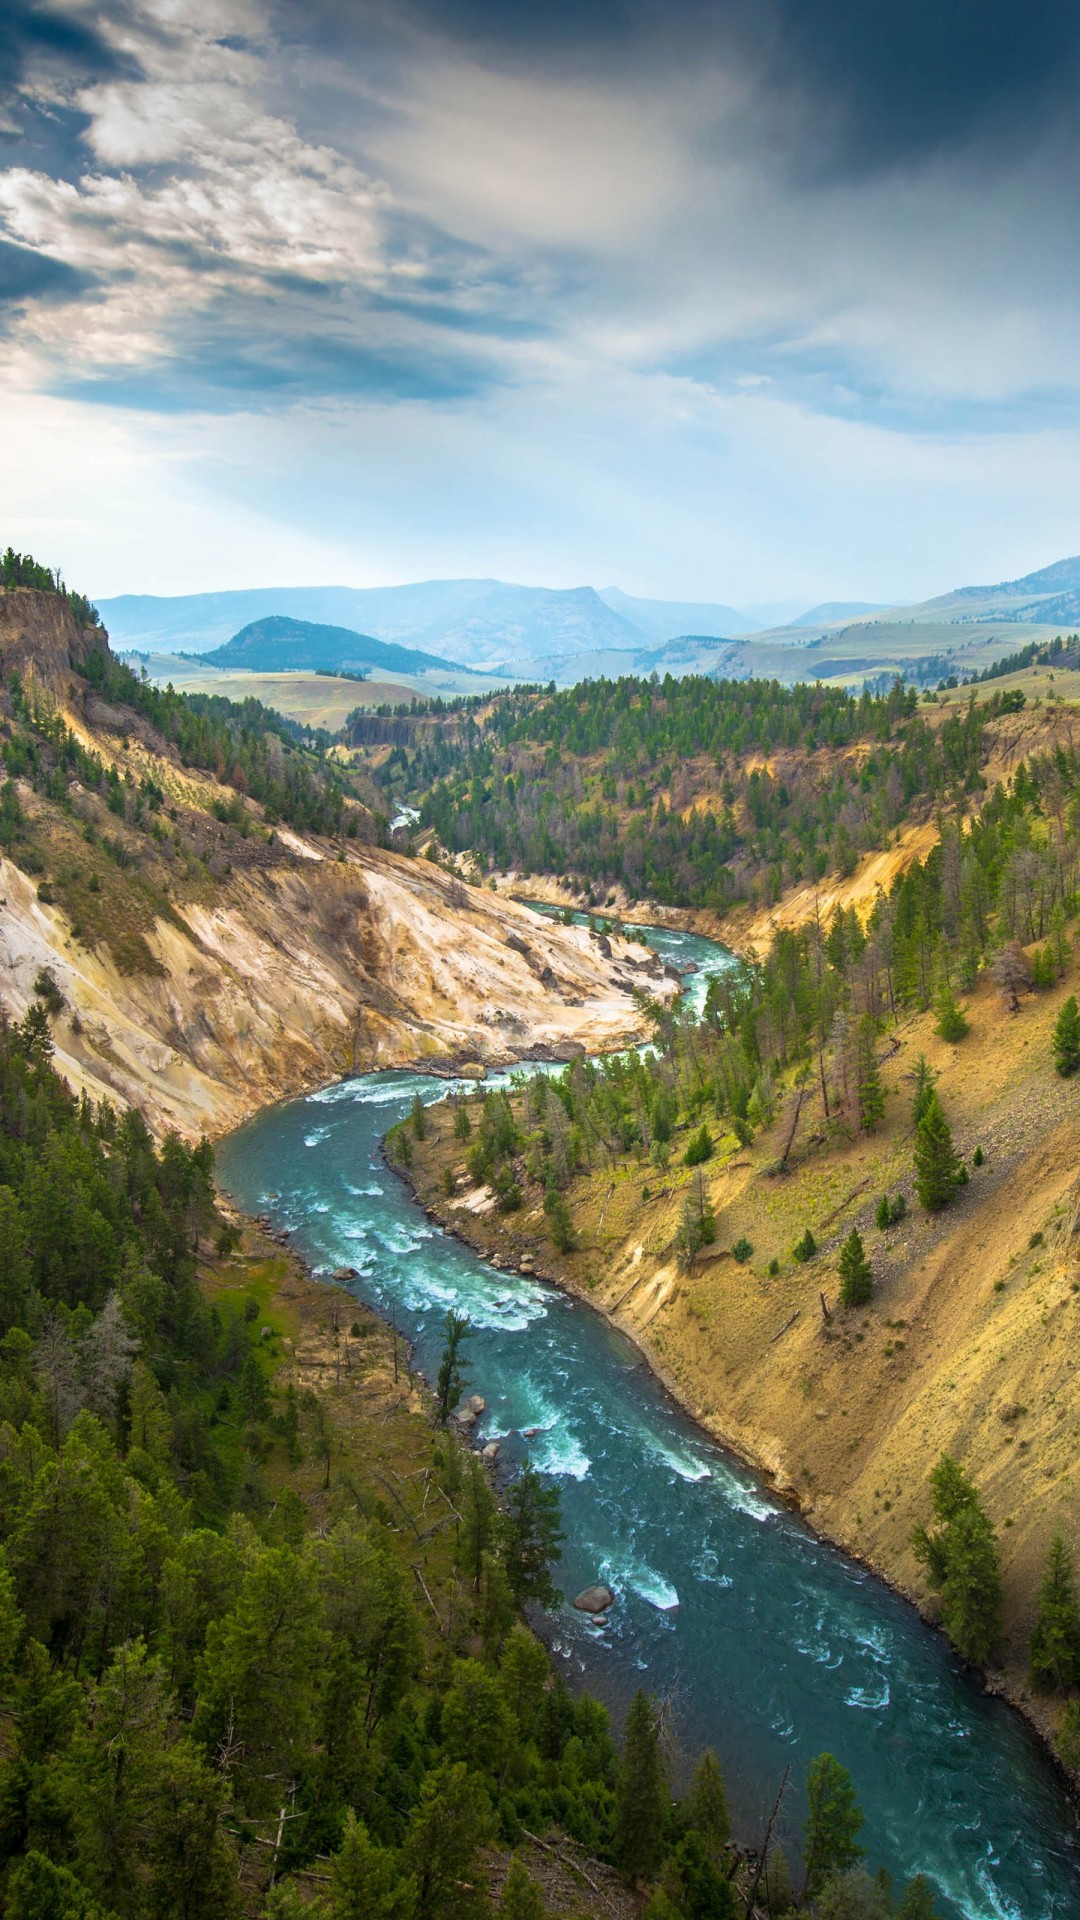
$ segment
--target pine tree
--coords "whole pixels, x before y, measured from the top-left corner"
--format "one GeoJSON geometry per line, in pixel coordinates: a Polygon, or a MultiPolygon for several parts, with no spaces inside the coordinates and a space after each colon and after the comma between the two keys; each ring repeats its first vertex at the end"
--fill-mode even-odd
{"type": "Polygon", "coordinates": [[[859,1231],[853,1227],[841,1249],[839,1264],[842,1304],[848,1308],[863,1306],[871,1300],[873,1289],[873,1274],[859,1231]]]}
{"type": "Polygon", "coordinates": [[[341,1846],[331,1862],[331,1891],[326,1920],[356,1920],[360,1914],[367,1920],[412,1920],[416,1910],[417,1892],[415,1879],[403,1873],[396,1851],[374,1844],[361,1820],[350,1809],[346,1814],[341,1846]]]}
{"type": "Polygon", "coordinates": [[[535,1469],[527,1462],[505,1494],[500,1530],[503,1563],[512,1594],[519,1607],[531,1602],[547,1608],[557,1606],[561,1596],[552,1579],[551,1567],[557,1560],[564,1535],[561,1526],[560,1499],[558,1485],[545,1486],[535,1469]]]}
{"type": "Polygon", "coordinates": [[[920,1054],[916,1062],[911,1076],[914,1082],[912,1117],[912,1123],[916,1128],[921,1121],[933,1097],[936,1077],[925,1056],[920,1054]]]}
{"type": "Polygon", "coordinates": [[[520,1860],[513,1859],[503,1890],[498,1910],[499,1920],[546,1920],[547,1911],[541,1891],[520,1860]]]}
{"type": "Polygon", "coordinates": [[[654,1705],[640,1688],[631,1704],[625,1725],[622,1757],[616,1790],[614,1813],[614,1847],[619,1866],[632,1881],[650,1880],[655,1876],[662,1856],[667,1794],[659,1746],[658,1730],[654,1705]]]}
{"type": "Polygon", "coordinates": [[[927,1212],[939,1211],[950,1203],[961,1180],[961,1164],[954,1151],[951,1132],[936,1093],[932,1089],[917,1126],[914,1156],[916,1191],[921,1204],[927,1212]]]}
{"type": "Polygon", "coordinates": [[[1078,1602],[1072,1560],[1062,1536],[1057,1533],[1051,1542],[1043,1581],[1039,1593],[1036,1617],[1031,1637],[1030,1675],[1033,1686],[1064,1690],[1080,1683],[1080,1606],[1078,1602]]]}
{"type": "Polygon", "coordinates": [[[935,1006],[936,1022],[936,1031],[943,1040],[954,1043],[963,1039],[969,1031],[969,1024],[964,1011],[956,999],[950,984],[946,981],[939,992],[935,1006]]]}
{"type": "Polygon", "coordinates": [[[935,1905],[932,1888],[926,1877],[920,1874],[910,1881],[905,1889],[897,1915],[897,1920],[942,1920],[939,1911],[935,1905]]]}
{"type": "Polygon", "coordinates": [[[1063,1077],[1069,1077],[1080,1068],[1080,1010],[1075,995],[1070,995],[1061,1008],[1053,1032],[1052,1044],[1056,1071],[1063,1077]]]}
{"type": "Polygon", "coordinates": [[[860,1128],[867,1132],[874,1132],[884,1117],[885,1099],[876,1054],[876,1026],[870,1015],[863,1015],[859,1022],[857,1033],[857,1063],[858,1083],[857,1096],[860,1128]]]}
{"type": "Polygon", "coordinates": [[[492,1837],[493,1825],[490,1800],[480,1780],[461,1762],[444,1761],[424,1778],[419,1801],[410,1817],[403,1850],[404,1863],[414,1877],[418,1893],[417,1920],[485,1920],[490,1914],[484,1875],[476,1856],[492,1837]]]}
{"type": "Polygon", "coordinates": [[[671,1900],[674,1911],[688,1920],[735,1920],[736,1910],[734,1894],[726,1875],[713,1862],[699,1833],[691,1830],[664,1862],[659,1891],[671,1900]]]}
{"type": "Polygon", "coordinates": [[[831,1753],[825,1752],[813,1759],[808,1770],[806,1786],[808,1813],[804,1828],[804,1853],[805,1873],[803,1899],[815,1893],[829,1874],[848,1871],[863,1857],[864,1849],[856,1842],[865,1818],[857,1803],[850,1774],[831,1753]]]}
{"type": "Polygon", "coordinates": [[[685,1809],[691,1828],[701,1835],[712,1863],[717,1866],[724,1857],[727,1844],[731,1838],[732,1828],[723,1775],[715,1755],[711,1749],[706,1749],[696,1766],[685,1809]]]}
{"type": "Polygon", "coordinates": [[[939,1526],[932,1532],[920,1524],[912,1532],[914,1556],[926,1567],[929,1584],[940,1593],[943,1625],[961,1656],[976,1665],[987,1663],[999,1640],[1002,1588],[994,1529],[980,1502],[976,1488],[952,1456],[944,1453],[931,1474],[932,1509],[939,1526]]]}
{"type": "Polygon", "coordinates": [[[427,1129],[427,1122],[424,1104],[418,1092],[413,1099],[410,1117],[414,1137],[421,1142],[426,1139],[427,1129]]]}
{"type": "Polygon", "coordinates": [[[449,1309],[444,1322],[446,1341],[441,1358],[436,1383],[437,1414],[440,1424],[445,1426],[460,1400],[463,1389],[463,1374],[461,1351],[469,1326],[468,1320],[449,1309]]]}

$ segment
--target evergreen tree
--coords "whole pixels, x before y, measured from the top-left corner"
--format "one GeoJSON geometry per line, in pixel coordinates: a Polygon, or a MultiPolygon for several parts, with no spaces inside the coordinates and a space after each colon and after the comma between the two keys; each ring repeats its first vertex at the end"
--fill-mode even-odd
{"type": "Polygon", "coordinates": [[[404,1873],[398,1856],[393,1850],[375,1845],[363,1824],[350,1809],[346,1814],[340,1849],[331,1861],[331,1891],[325,1920],[410,1920],[416,1912],[417,1890],[413,1877],[404,1873]]]}
{"type": "Polygon", "coordinates": [[[1061,1008],[1054,1027],[1052,1042],[1055,1067],[1059,1075],[1070,1078],[1080,1067],[1080,1010],[1075,995],[1070,995],[1061,1008]]]}
{"type": "Polygon", "coordinates": [[[667,1806],[667,1790],[661,1758],[655,1707],[640,1688],[631,1704],[626,1720],[614,1809],[614,1855],[625,1874],[634,1882],[653,1880],[662,1859],[664,1826],[667,1806]]]}
{"type": "Polygon", "coordinates": [[[424,1104],[419,1093],[415,1093],[413,1100],[410,1115],[412,1129],[414,1136],[418,1142],[424,1141],[427,1133],[427,1122],[424,1104]]]}
{"type": "Polygon", "coordinates": [[[510,1633],[500,1658],[499,1676],[503,1694],[523,1739],[531,1738],[534,1733],[550,1675],[550,1665],[546,1649],[529,1631],[518,1625],[510,1633]]]}
{"type": "Polygon", "coordinates": [[[436,1384],[437,1415],[440,1424],[445,1426],[461,1398],[464,1383],[461,1350],[469,1329],[468,1319],[455,1314],[452,1309],[447,1312],[444,1323],[446,1339],[439,1366],[436,1384]]]}
{"type": "Polygon", "coordinates": [[[711,1859],[701,1835],[691,1830],[664,1863],[659,1888],[672,1902],[675,1912],[689,1920],[735,1920],[736,1912],[735,1898],[728,1880],[711,1859]]]}
{"type": "Polygon", "coordinates": [[[951,1132],[936,1093],[931,1091],[917,1125],[914,1156],[916,1190],[920,1203],[927,1212],[938,1211],[949,1204],[962,1180],[962,1165],[954,1151],[951,1132]]]}
{"type": "Polygon", "coordinates": [[[469,1139],[471,1134],[471,1123],[467,1107],[464,1101],[459,1100],[455,1104],[454,1127],[454,1136],[457,1141],[463,1143],[469,1139]]]}
{"type": "Polygon", "coordinates": [[[873,1272],[858,1230],[853,1227],[843,1244],[840,1254],[839,1265],[842,1304],[846,1307],[859,1307],[868,1303],[873,1294],[873,1272]]]}
{"type": "Polygon", "coordinates": [[[541,1891],[520,1860],[515,1858],[512,1862],[505,1882],[498,1909],[499,1920],[546,1920],[547,1911],[541,1891]]]}
{"type": "Polygon", "coordinates": [[[278,1804],[280,1774],[294,1769],[308,1749],[312,1734],[315,1691],[326,1642],[310,1561],[285,1548],[269,1548],[255,1559],[245,1576],[236,1604],[227,1615],[210,1623],[199,1673],[199,1701],[193,1728],[209,1753],[216,1753],[225,1739],[238,1755],[234,1772],[254,1812],[278,1804]]]}
{"type": "Polygon", "coordinates": [[[1039,1592],[1036,1616],[1031,1638],[1030,1673],[1032,1684],[1039,1687],[1064,1690],[1080,1684],[1080,1605],[1078,1601],[1072,1560],[1062,1536],[1057,1533],[1051,1542],[1043,1581],[1039,1592]]]}
{"type": "Polygon", "coordinates": [[[758,1897],[763,1899],[766,1912],[770,1915],[770,1920],[780,1920],[795,1908],[795,1890],[787,1857],[782,1849],[774,1846],[769,1849],[758,1897]]]}
{"type": "Polygon", "coordinates": [[[916,1062],[911,1076],[914,1084],[912,1114],[912,1123],[917,1129],[934,1095],[936,1076],[924,1055],[920,1054],[916,1062]]]}
{"type": "Polygon", "coordinates": [[[931,1475],[932,1510],[938,1526],[932,1531],[919,1524],[912,1533],[914,1555],[926,1568],[929,1585],[940,1593],[943,1625],[961,1656],[974,1664],[984,1665],[992,1655],[999,1638],[1002,1590],[995,1534],[973,1484],[952,1457],[944,1453],[931,1475]]]}
{"type": "Polygon", "coordinates": [[[556,1251],[563,1253],[573,1250],[576,1244],[576,1236],[571,1213],[566,1200],[556,1187],[550,1187],[545,1195],[543,1209],[549,1223],[552,1241],[556,1251]]]}
{"type": "Polygon", "coordinates": [[[489,1774],[497,1782],[514,1747],[517,1734],[514,1719],[497,1676],[476,1659],[462,1659],[454,1663],[451,1685],[442,1704],[441,1729],[443,1748],[450,1759],[469,1762],[475,1771],[489,1774]]]}
{"type": "Polygon", "coordinates": [[[857,1032],[857,1064],[858,1080],[857,1097],[860,1128],[867,1132],[875,1132],[885,1115],[885,1096],[876,1054],[876,1025],[870,1015],[863,1015],[859,1022],[857,1032]]]}
{"type": "Polygon", "coordinates": [[[478,1864],[479,1851],[493,1836],[491,1805],[483,1786],[462,1762],[444,1761],[424,1778],[420,1799],[409,1820],[403,1851],[404,1866],[412,1873],[417,1889],[416,1920],[487,1920],[490,1913],[485,1878],[478,1864]]]}
{"type": "Polygon", "coordinates": [[[498,1532],[498,1511],[485,1467],[478,1457],[471,1455],[467,1461],[460,1501],[462,1524],[459,1539],[460,1569],[472,1579],[474,1589],[479,1593],[485,1558],[493,1550],[498,1532]]]}
{"type": "Polygon", "coordinates": [[[906,1886],[897,1914],[897,1920],[942,1920],[935,1904],[932,1887],[926,1877],[920,1874],[915,1876],[906,1886]]]}
{"type": "Polygon", "coordinates": [[[723,1775],[715,1755],[711,1749],[706,1749],[696,1766],[686,1804],[685,1810],[691,1828],[702,1837],[711,1860],[717,1866],[725,1857],[725,1849],[731,1837],[731,1823],[723,1775]]]}
{"type": "Polygon", "coordinates": [[[831,1873],[823,1882],[813,1904],[814,1920],[893,1920],[894,1912],[889,1885],[880,1877],[873,1879],[861,1868],[852,1868],[842,1872],[831,1873]]]}
{"type": "Polygon", "coordinates": [[[506,1492],[500,1528],[500,1540],[505,1571],[516,1604],[520,1607],[533,1603],[549,1609],[557,1605],[561,1596],[552,1579],[551,1568],[557,1560],[564,1535],[561,1526],[560,1499],[557,1485],[545,1486],[534,1468],[527,1462],[506,1492]]]}
{"type": "Polygon", "coordinates": [[[969,1031],[969,1024],[964,1011],[957,1000],[951,986],[946,981],[939,992],[935,1005],[935,1024],[938,1035],[945,1041],[956,1043],[963,1039],[969,1031]]]}
{"type": "Polygon", "coordinates": [[[808,1813],[804,1828],[804,1853],[805,1873],[803,1898],[816,1893],[829,1875],[844,1872],[857,1864],[865,1852],[856,1839],[864,1823],[850,1775],[831,1753],[823,1752],[812,1761],[808,1770],[806,1786],[808,1813]]]}

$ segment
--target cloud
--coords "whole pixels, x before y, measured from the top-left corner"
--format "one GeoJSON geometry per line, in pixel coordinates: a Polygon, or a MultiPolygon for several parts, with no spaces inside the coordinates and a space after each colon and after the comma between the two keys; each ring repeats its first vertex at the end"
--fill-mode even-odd
{"type": "Polygon", "coordinates": [[[591,81],[610,73],[657,76],[702,68],[739,67],[755,95],[758,109],[778,109],[769,136],[787,141],[793,160],[858,175],[921,160],[992,135],[985,161],[1045,137],[1047,120],[1070,120],[1080,58],[1080,14],[1066,0],[877,0],[671,0],[517,0],[408,0],[412,18],[493,67],[584,75],[591,81]]]}
{"type": "MultiPolygon", "coordinates": [[[[734,598],[735,585],[708,572],[778,546],[816,597],[891,591],[866,578],[858,553],[883,551],[867,521],[874,501],[898,525],[897,499],[938,461],[970,529],[986,506],[967,452],[1048,443],[1061,485],[1080,402],[1074,343],[1080,272],[1073,229],[1080,165],[1071,113],[1080,18],[1061,4],[912,0],[666,0],[364,0],[75,0],[45,10],[17,1],[7,58],[13,135],[0,181],[1,386],[123,423],[124,436],[173,446],[189,418],[205,488],[281,489],[265,510],[289,515],[289,486],[306,488],[303,510],[374,528],[403,562],[427,543],[449,570],[485,572],[532,546],[588,573],[620,573],[619,510],[661,542],[657,585],[734,598]],[[849,497],[833,475],[834,530],[805,508],[806,542],[788,472],[813,488],[811,448],[850,459],[849,497]],[[240,452],[221,466],[205,453],[212,433],[269,452],[270,478],[240,452]],[[815,541],[845,573],[811,580],[815,541]],[[396,535],[385,502],[424,536],[396,535]],[[709,537],[729,517],[738,534],[729,542],[709,537]],[[588,566],[586,530],[607,562],[588,566]]],[[[1045,499],[1025,452],[1019,524],[1045,527],[1045,499]]],[[[778,589],[772,576],[739,587],[753,598],[778,589]]],[[[938,536],[913,508],[929,552],[938,536]]]]}
{"type": "Polygon", "coordinates": [[[54,301],[72,300],[85,293],[92,283],[90,277],[63,260],[29,248],[15,246],[0,239],[0,307],[21,304],[29,300],[54,301]]]}

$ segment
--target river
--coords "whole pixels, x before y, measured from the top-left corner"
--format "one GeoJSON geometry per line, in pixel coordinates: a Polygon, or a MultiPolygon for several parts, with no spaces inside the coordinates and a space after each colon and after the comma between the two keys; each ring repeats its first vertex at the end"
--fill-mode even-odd
{"type": "MultiPolygon", "coordinates": [[[[1080,1872],[1071,1807],[1034,1735],[1018,1715],[975,1685],[910,1606],[779,1505],[753,1473],[704,1435],[667,1395],[630,1343],[595,1312],[543,1282],[494,1270],[430,1222],[380,1154],[383,1134],[413,1103],[441,1098],[447,1083],[408,1071],[357,1077],[265,1112],[220,1145],[221,1183],[243,1209],[268,1212],[318,1272],[353,1265],[357,1295],[396,1318],[429,1380],[437,1367],[448,1307],[468,1316],[469,1387],[487,1399],[484,1436],[503,1440],[501,1467],[528,1458],[560,1484],[566,1540],[559,1579],[568,1597],[600,1577],[618,1593],[608,1626],[598,1632],[566,1603],[542,1628],[573,1683],[586,1685],[608,1704],[617,1722],[636,1687],[671,1694],[679,1738],[688,1755],[709,1743],[723,1760],[737,1833],[758,1836],[786,1765],[795,1784],[785,1807],[790,1853],[797,1850],[805,1769],[812,1756],[828,1748],[851,1770],[866,1817],[868,1864],[902,1880],[920,1870],[931,1879],[948,1920],[1074,1920],[1080,1913],[1080,1872]]],[[[699,937],[656,928],[648,936],[667,961],[699,969],[687,982],[688,998],[700,1004],[711,973],[733,962],[725,950],[699,937]]]]}

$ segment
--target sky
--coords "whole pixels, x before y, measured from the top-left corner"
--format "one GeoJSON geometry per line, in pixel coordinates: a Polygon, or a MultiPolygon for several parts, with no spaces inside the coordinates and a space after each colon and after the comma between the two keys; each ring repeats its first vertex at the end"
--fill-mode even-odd
{"type": "Polygon", "coordinates": [[[62,567],[68,581],[99,595],[335,581],[356,586],[463,574],[745,605],[783,599],[916,600],[961,584],[1010,578],[1080,549],[1080,116],[1080,8],[1063,0],[400,0],[4,0],[0,56],[0,538],[62,567]]]}

